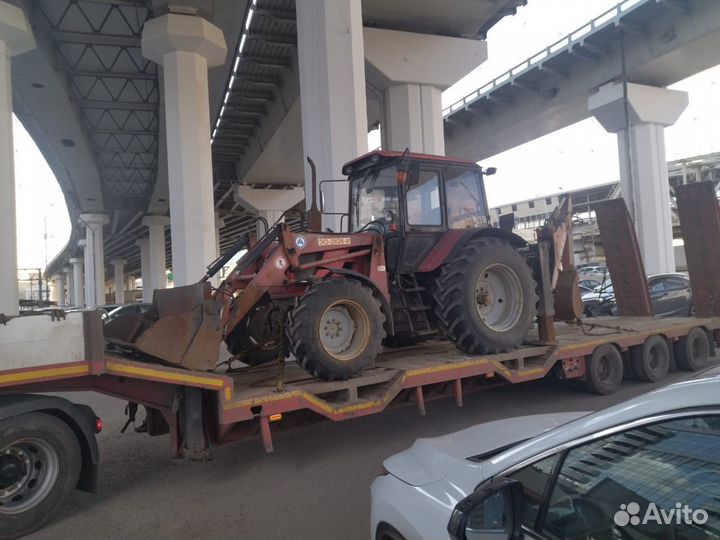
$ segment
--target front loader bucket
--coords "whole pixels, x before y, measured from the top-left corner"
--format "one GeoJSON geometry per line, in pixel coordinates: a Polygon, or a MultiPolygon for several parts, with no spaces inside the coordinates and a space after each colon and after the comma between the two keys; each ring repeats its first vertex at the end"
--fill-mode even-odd
{"type": "Polygon", "coordinates": [[[169,289],[154,290],[153,308],[132,324],[125,324],[123,336],[113,328],[109,328],[112,322],[106,325],[106,338],[112,343],[131,348],[159,359],[164,362],[193,370],[207,370],[215,368],[217,364],[222,336],[218,304],[211,299],[210,284],[206,282],[169,289]]]}

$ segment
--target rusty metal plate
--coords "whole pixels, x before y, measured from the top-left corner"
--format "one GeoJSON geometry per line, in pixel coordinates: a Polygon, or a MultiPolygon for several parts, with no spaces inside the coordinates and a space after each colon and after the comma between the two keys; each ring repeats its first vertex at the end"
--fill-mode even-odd
{"type": "Polygon", "coordinates": [[[618,198],[595,203],[592,207],[596,215],[609,273],[613,284],[615,298],[618,308],[618,314],[622,316],[653,316],[645,271],[634,226],[623,198],[618,198]]]}
{"type": "Polygon", "coordinates": [[[720,315],[720,212],[713,182],[702,182],[678,186],[675,190],[687,264],[697,317],[707,317],[720,315]]]}

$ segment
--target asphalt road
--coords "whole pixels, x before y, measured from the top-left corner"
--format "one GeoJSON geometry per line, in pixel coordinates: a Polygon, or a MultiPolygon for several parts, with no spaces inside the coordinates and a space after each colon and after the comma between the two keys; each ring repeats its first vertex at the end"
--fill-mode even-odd
{"type": "MultiPolygon", "coordinates": [[[[170,461],[168,437],[150,437],[132,432],[119,433],[124,421],[122,401],[90,393],[70,394],[72,400],[90,404],[103,419],[105,427],[99,438],[102,461],[99,494],[75,493],[52,523],[28,539],[185,539],[200,538],[306,539],[369,538],[369,487],[385,458],[411,445],[416,438],[441,435],[497,418],[556,411],[597,410],[653,389],[655,385],[626,381],[619,392],[611,396],[596,396],[546,380],[511,386],[497,387],[465,396],[465,407],[458,409],[451,398],[427,402],[427,416],[421,417],[413,406],[396,408],[380,414],[338,423],[325,421],[281,431],[274,436],[275,453],[266,455],[258,438],[213,451],[213,461],[203,464],[183,464],[170,461]]],[[[676,372],[665,383],[688,375],[676,372]]]]}

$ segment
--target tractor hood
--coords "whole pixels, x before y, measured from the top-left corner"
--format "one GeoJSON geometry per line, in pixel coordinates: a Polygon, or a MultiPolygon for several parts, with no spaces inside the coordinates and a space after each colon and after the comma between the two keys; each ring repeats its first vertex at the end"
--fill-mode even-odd
{"type": "MultiPolygon", "coordinates": [[[[444,436],[433,438],[418,439],[409,449],[390,457],[384,461],[384,467],[391,474],[406,483],[415,486],[422,486],[437,482],[445,477],[452,468],[476,468],[481,461],[501,452],[511,446],[587,414],[584,410],[575,412],[554,413],[519,417],[494,421],[482,424],[444,436]],[[474,456],[478,456],[475,460],[469,461],[474,456]]],[[[481,479],[473,478],[475,483],[481,479]]]]}

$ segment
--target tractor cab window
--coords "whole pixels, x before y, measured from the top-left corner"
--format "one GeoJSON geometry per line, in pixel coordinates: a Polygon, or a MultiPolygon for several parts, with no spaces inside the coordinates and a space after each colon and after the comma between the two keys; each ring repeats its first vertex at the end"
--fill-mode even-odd
{"type": "Polygon", "coordinates": [[[454,167],[450,167],[446,174],[446,190],[448,225],[451,229],[474,228],[487,227],[486,202],[484,198],[484,191],[482,187],[480,172],[476,170],[454,167]]]}
{"type": "Polygon", "coordinates": [[[407,187],[407,220],[410,225],[442,225],[442,215],[440,201],[440,191],[438,173],[434,171],[420,169],[417,176],[411,175],[407,187]]]}
{"type": "Polygon", "coordinates": [[[387,231],[398,225],[398,204],[396,170],[396,165],[383,168],[376,167],[360,173],[356,178],[351,179],[351,198],[352,202],[351,209],[352,214],[351,219],[352,230],[357,231],[373,222],[379,223],[387,231]]]}

